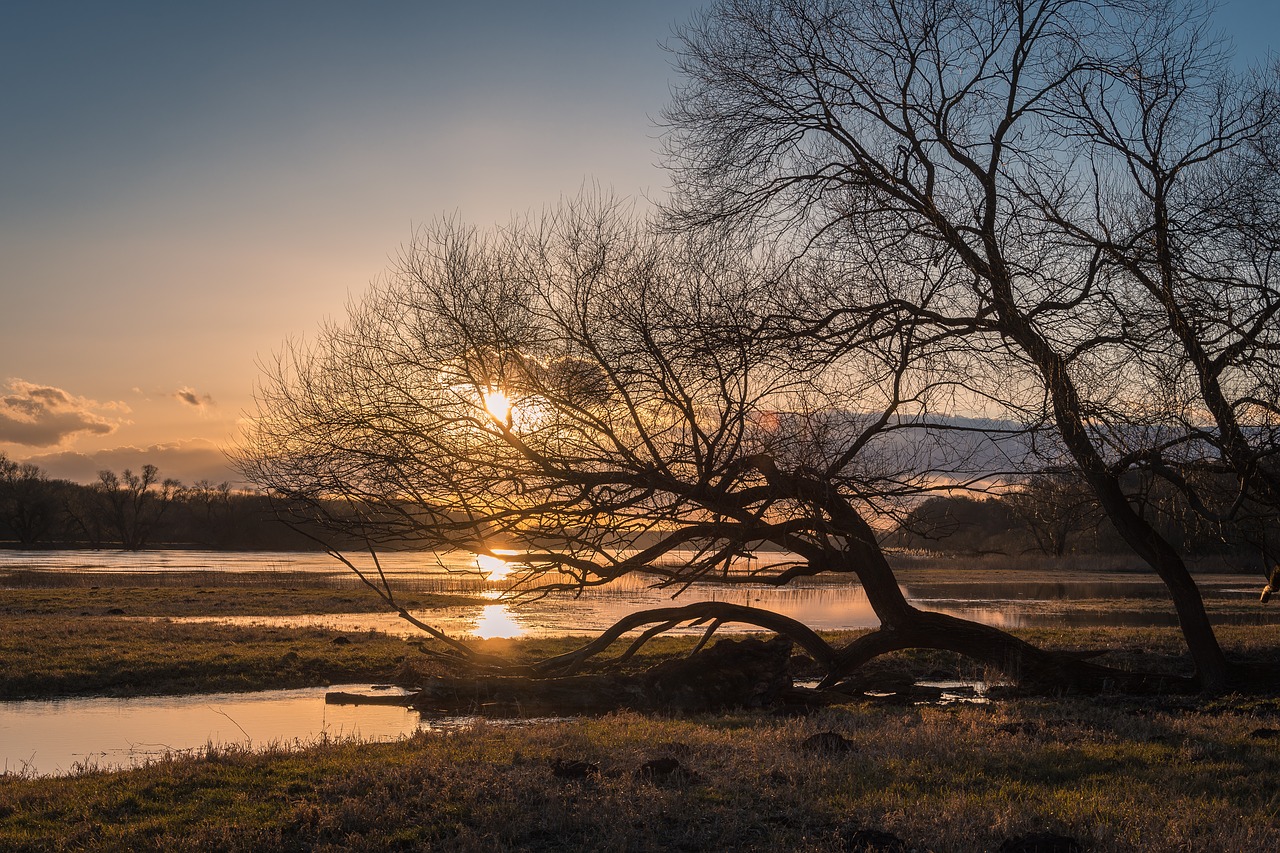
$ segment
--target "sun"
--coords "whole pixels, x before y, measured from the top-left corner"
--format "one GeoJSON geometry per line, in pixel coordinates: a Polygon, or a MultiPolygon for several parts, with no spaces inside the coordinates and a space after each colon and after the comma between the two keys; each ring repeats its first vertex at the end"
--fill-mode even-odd
{"type": "Polygon", "coordinates": [[[483,393],[482,402],[485,409],[491,417],[500,422],[505,423],[510,419],[512,407],[510,400],[504,392],[498,389],[494,389],[483,393]]]}

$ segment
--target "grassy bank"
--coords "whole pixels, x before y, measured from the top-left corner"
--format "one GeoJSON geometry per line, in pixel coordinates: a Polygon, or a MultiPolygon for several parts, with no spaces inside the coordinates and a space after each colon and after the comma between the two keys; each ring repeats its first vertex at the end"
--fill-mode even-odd
{"type": "MultiPolygon", "coordinates": [[[[168,622],[167,617],[284,617],[297,615],[385,612],[385,604],[347,574],[197,572],[136,574],[13,571],[0,574],[0,700],[95,694],[125,696],[313,686],[346,681],[398,679],[408,663],[422,658],[418,643],[372,633],[348,633],[312,628],[284,628],[168,622]]],[[[418,613],[440,607],[489,604],[479,597],[410,591],[401,600],[418,613]]]]}
{"type": "MultiPolygon", "coordinates": [[[[31,699],[83,695],[137,696],[289,688],[364,681],[412,683],[438,665],[422,652],[429,640],[398,638],[375,632],[343,632],[319,628],[281,628],[100,617],[24,616],[6,618],[0,636],[0,700],[31,699]]],[[[475,648],[519,662],[535,660],[579,647],[586,638],[472,641],[475,648]]],[[[649,666],[661,657],[692,647],[695,638],[658,638],[631,662],[636,667],[649,666]]],[[[626,644],[622,642],[613,651],[619,654],[626,644]]]]}
{"type": "Polygon", "coordinates": [[[1280,845],[1280,753],[1266,731],[1277,726],[1274,710],[1163,711],[1145,705],[1021,700],[992,706],[912,707],[847,706],[796,719],[744,714],[690,719],[657,719],[628,714],[516,728],[482,725],[445,734],[422,734],[395,744],[333,744],[253,753],[232,749],[167,760],[133,771],[51,779],[0,778],[0,848],[16,850],[110,849],[323,850],[844,850],[856,829],[891,832],[919,851],[991,851],[1007,838],[1044,830],[1063,834],[1096,851],[1271,850],[1280,845]],[[849,742],[849,752],[819,752],[805,747],[806,737],[835,730],[849,742]],[[652,779],[639,771],[647,761],[672,757],[690,773],[652,779]],[[558,777],[555,764],[574,760],[595,766],[581,780],[558,777]]]}
{"type": "Polygon", "coordinates": [[[321,629],[286,629],[142,621],[108,617],[76,617],[29,616],[5,618],[0,636],[0,700],[95,694],[118,696],[251,690],[278,687],[300,687],[352,681],[396,679],[407,662],[422,656],[411,642],[373,633],[343,635],[321,629]]]}
{"type": "MultiPolygon", "coordinates": [[[[86,616],[119,615],[155,617],[208,616],[281,616],[320,614],[385,612],[386,604],[351,574],[326,575],[310,573],[229,573],[215,572],[115,573],[12,571],[0,573],[0,616],[86,616]]],[[[400,597],[403,604],[413,610],[491,603],[485,598],[409,590],[400,597]]]]}
{"type": "MultiPolygon", "coordinates": [[[[374,632],[346,633],[320,628],[286,628],[175,622],[114,617],[6,616],[0,636],[0,700],[98,694],[120,696],[299,687],[361,681],[394,681],[411,683],[434,666],[422,650],[430,641],[398,638],[374,632]]],[[[1029,629],[1014,633],[1045,647],[1088,653],[1106,651],[1096,660],[1113,665],[1169,674],[1188,674],[1192,670],[1176,628],[1104,628],[1100,629],[1029,629]]],[[[986,673],[971,662],[943,653],[913,650],[874,661],[871,670],[888,676],[982,678],[986,673]]],[[[1280,637],[1274,627],[1222,626],[1217,633],[1232,658],[1272,663],[1280,669],[1280,637]]],[[[578,647],[584,638],[472,641],[473,647],[517,661],[534,660],[578,647]]],[[[666,655],[688,649],[696,638],[672,637],[653,640],[631,664],[646,667],[666,655]]],[[[618,655],[627,645],[618,643],[611,652],[618,655]]],[[[830,639],[855,636],[850,632],[830,639]]]]}

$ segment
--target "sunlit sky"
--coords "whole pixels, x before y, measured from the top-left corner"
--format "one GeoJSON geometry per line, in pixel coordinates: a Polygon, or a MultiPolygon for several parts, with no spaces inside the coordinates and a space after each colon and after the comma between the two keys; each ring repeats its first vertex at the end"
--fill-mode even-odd
{"type": "MultiPolygon", "coordinates": [[[[636,199],[661,196],[668,181],[658,164],[656,119],[675,79],[661,45],[699,0],[474,2],[85,2],[4,0],[0,19],[0,453],[37,462],[54,475],[89,480],[96,470],[153,463],[184,481],[230,479],[220,448],[233,444],[262,363],[287,339],[307,335],[377,277],[417,225],[451,213],[483,226],[552,204],[589,182],[636,199]]],[[[1280,42],[1280,0],[1226,0],[1217,21],[1235,39],[1241,62],[1259,61],[1280,42]]]]}

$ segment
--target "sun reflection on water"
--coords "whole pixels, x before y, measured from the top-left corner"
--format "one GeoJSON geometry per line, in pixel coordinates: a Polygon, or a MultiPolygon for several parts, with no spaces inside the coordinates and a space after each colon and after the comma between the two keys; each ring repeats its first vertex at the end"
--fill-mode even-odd
{"type": "Polygon", "coordinates": [[[486,580],[495,581],[505,579],[513,570],[513,566],[499,557],[485,554],[477,554],[476,559],[477,568],[486,575],[486,580]]]}
{"type": "Polygon", "coordinates": [[[514,638],[524,636],[526,632],[515,619],[513,614],[508,606],[504,604],[484,605],[472,635],[482,639],[514,638]]]}

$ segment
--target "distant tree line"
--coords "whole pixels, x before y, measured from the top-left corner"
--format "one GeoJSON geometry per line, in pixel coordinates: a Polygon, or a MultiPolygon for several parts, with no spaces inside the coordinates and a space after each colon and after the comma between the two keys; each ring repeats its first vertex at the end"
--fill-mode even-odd
{"type": "MultiPolygon", "coordinates": [[[[321,548],[311,537],[281,522],[268,496],[202,480],[188,486],[172,478],[162,478],[156,465],[144,465],[139,472],[102,470],[91,485],[51,478],[35,464],[14,462],[0,453],[0,547],[33,548],[56,547],[135,550],[179,546],[226,550],[309,550],[321,548]]],[[[930,497],[918,502],[891,526],[883,541],[890,548],[965,554],[1045,555],[1054,556],[1124,553],[1128,547],[1107,519],[1092,491],[1076,471],[1048,470],[1035,473],[998,494],[976,497],[971,492],[930,497]]],[[[1127,489],[1136,510],[1188,556],[1250,559],[1263,549],[1278,550],[1277,531],[1243,512],[1230,524],[1212,521],[1185,499],[1185,492],[1156,479],[1143,481],[1135,476],[1127,489]]],[[[1223,484],[1224,500],[1230,497],[1228,484],[1223,484]]]]}
{"type": "Polygon", "coordinates": [[[279,521],[266,495],[232,489],[228,483],[215,484],[203,480],[189,486],[171,478],[162,478],[156,465],[144,465],[139,472],[102,470],[91,485],[51,478],[35,464],[17,462],[0,453],[0,546],[22,548],[72,547],[138,550],[154,547],[179,546],[227,550],[304,550],[318,547],[312,540],[279,521]]]}
{"type": "MultiPolygon", "coordinates": [[[[998,495],[975,497],[973,493],[940,495],[919,502],[895,525],[885,544],[891,547],[968,554],[1040,554],[1058,557],[1074,554],[1125,553],[1130,549],[1107,518],[1093,491],[1078,472],[1067,470],[1038,471],[998,495]]],[[[1162,479],[1129,474],[1124,486],[1134,511],[1188,557],[1240,558],[1242,565],[1277,550],[1280,533],[1267,523],[1265,514],[1245,508],[1232,515],[1206,513],[1181,490],[1162,479]]],[[[1239,500],[1229,480],[1205,471],[1198,492],[1223,504],[1239,500]]]]}

